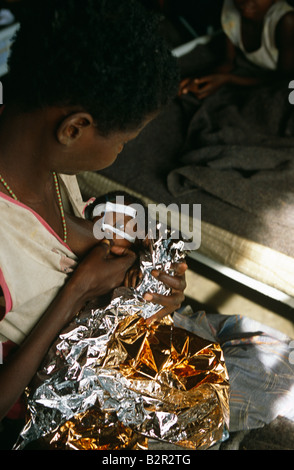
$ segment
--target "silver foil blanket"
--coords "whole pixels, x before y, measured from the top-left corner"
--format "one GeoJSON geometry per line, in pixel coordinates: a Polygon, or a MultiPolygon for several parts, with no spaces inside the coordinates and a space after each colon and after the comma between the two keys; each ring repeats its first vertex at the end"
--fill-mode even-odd
{"type": "Polygon", "coordinates": [[[143,294],[147,291],[159,292],[168,295],[169,290],[150,273],[154,269],[162,269],[170,273],[173,264],[185,259],[184,244],[170,239],[162,239],[151,244],[150,248],[141,256],[140,267],[143,275],[137,289],[118,289],[110,304],[104,308],[94,308],[90,305],[82,311],[60,335],[50,349],[44,362],[27,391],[27,422],[14,449],[21,450],[34,441],[40,442],[45,449],[86,450],[147,449],[149,437],[192,449],[205,449],[220,440],[229,420],[229,382],[222,351],[218,344],[214,344],[174,326],[171,316],[147,326],[146,319],[163,307],[144,301],[143,294]]]}

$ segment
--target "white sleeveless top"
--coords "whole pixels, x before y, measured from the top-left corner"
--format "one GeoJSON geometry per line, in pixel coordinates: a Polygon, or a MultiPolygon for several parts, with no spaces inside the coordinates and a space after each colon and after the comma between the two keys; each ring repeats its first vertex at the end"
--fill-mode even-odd
{"type": "MultiPolygon", "coordinates": [[[[38,214],[25,205],[0,192],[0,213],[1,217],[0,226],[0,284],[4,295],[6,310],[5,318],[0,321],[0,342],[11,341],[19,345],[29,333],[56,296],[59,290],[64,284],[68,275],[76,265],[77,260],[75,255],[70,249],[38,214]]],[[[82,199],[77,181],[75,176],[59,175],[60,187],[65,210],[69,211],[77,216],[82,217],[85,204],[82,199]]]]}
{"type": "Polygon", "coordinates": [[[242,42],[241,29],[241,16],[235,5],[233,0],[224,0],[224,3],[221,18],[221,22],[223,30],[233,44],[241,50],[249,61],[262,68],[274,70],[277,68],[278,58],[278,50],[275,43],[275,35],[277,23],[287,13],[294,10],[286,1],[279,1],[273,4],[267,12],[264,19],[264,25],[262,35],[261,47],[257,50],[249,53],[245,50],[242,42]]]}

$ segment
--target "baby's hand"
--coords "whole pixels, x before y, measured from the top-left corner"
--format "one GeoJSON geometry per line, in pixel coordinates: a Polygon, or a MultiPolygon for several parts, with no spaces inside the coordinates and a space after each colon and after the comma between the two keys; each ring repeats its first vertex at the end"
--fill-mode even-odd
{"type": "Polygon", "coordinates": [[[127,287],[136,288],[142,278],[142,273],[139,267],[135,265],[130,268],[126,274],[124,281],[124,286],[127,287]]]}

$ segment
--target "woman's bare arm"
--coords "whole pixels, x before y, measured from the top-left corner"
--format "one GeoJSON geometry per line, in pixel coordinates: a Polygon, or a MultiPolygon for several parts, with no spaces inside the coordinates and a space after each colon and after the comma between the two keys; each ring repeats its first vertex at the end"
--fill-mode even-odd
{"type": "Polygon", "coordinates": [[[28,337],[6,363],[0,366],[0,421],[4,417],[23,392],[38,369],[50,346],[60,332],[82,308],[87,301],[106,294],[116,287],[122,284],[126,271],[130,268],[135,259],[135,254],[125,248],[117,252],[117,257],[108,258],[109,248],[103,244],[96,246],[76,269],[28,337]]]}
{"type": "Polygon", "coordinates": [[[276,41],[277,47],[279,51],[278,68],[279,75],[288,76],[293,79],[294,69],[294,12],[289,12],[280,20],[277,26],[276,33],[276,41]]]}
{"type": "MultiPolygon", "coordinates": [[[[115,246],[111,247],[102,243],[96,246],[77,267],[73,273],[36,326],[27,338],[7,362],[0,367],[0,421],[18,399],[37,371],[49,348],[60,332],[84,306],[86,302],[105,295],[123,283],[126,273],[136,260],[136,256],[133,252],[126,248],[115,246]]],[[[184,301],[185,278],[186,264],[182,263],[175,267],[176,271],[175,277],[158,272],[159,279],[171,288],[171,294],[167,296],[153,294],[149,300],[160,304],[164,307],[155,318],[157,319],[174,311],[184,301]]]]}

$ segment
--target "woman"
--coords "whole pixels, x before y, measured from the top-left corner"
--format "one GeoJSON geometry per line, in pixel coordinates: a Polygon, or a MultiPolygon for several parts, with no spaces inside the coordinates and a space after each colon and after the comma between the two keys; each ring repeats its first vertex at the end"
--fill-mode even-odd
{"type": "MultiPolygon", "coordinates": [[[[5,93],[5,105],[0,122],[1,238],[0,259],[2,292],[5,305],[0,324],[0,339],[4,346],[4,364],[0,368],[0,420],[6,416],[12,416],[12,408],[33,376],[50,345],[60,331],[88,301],[105,295],[123,283],[127,271],[134,262],[134,254],[126,248],[114,247],[98,242],[93,235],[93,224],[83,218],[83,206],[74,175],[82,171],[100,170],[112,164],[126,142],[136,137],[140,131],[176,93],[178,78],[174,59],[156,32],[156,25],[137,2],[117,0],[45,0],[26,3],[25,13],[12,50],[5,93]]],[[[160,274],[162,280],[173,289],[169,297],[155,295],[146,297],[166,307],[164,313],[172,311],[183,301],[185,265],[180,265],[174,278],[160,274]]]]}
{"type": "Polygon", "coordinates": [[[195,94],[200,100],[209,96],[225,85],[234,85],[245,87],[257,85],[263,81],[286,77],[292,77],[294,69],[294,50],[293,46],[294,34],[294,8],[285,0],[224,0],[221,18],[222,28],[226,38],[225,56],[221,65],[217,67],[214,73],[200,77],[183,79],[180,88],[180,94],[191,92],[195,94]],[[239,76],[234,70],[236,58],[240,52],[246,57],[247,61],[261,70],[268,72],[266,78],[262,78],[254,72],[247,76],[239,76]]]}

